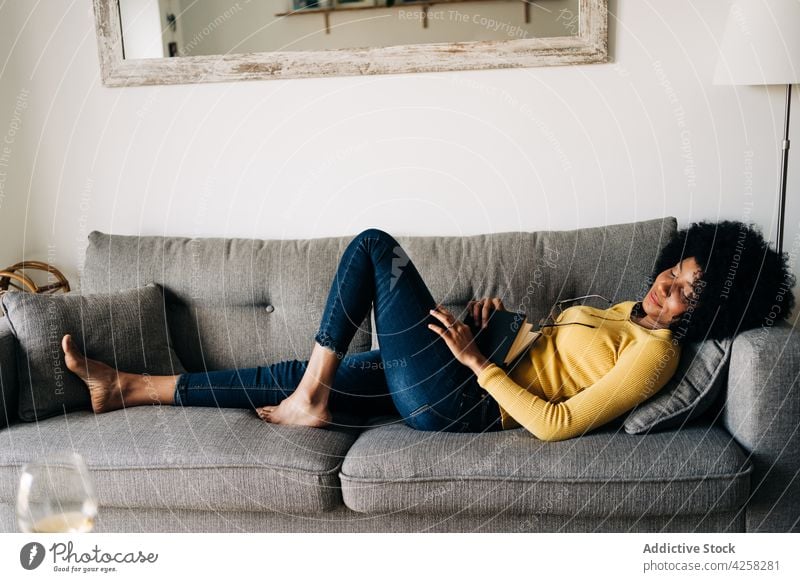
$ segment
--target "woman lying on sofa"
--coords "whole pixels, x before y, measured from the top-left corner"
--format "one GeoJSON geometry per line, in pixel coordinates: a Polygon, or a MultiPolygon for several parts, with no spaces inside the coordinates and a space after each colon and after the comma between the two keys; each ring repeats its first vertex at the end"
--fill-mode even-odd
{"type": "MultiPolygon", "coordinates": [[[[649,290],[642,301],[624,301],[604,310],[581,305],[569,306],[507,372],[491,362],[477,348],[471,328],[435,302],[415,266],[392,235],[377,229],[364,230],[349,243],[338,264],[309,361],[289,360],[257,368],[157,376],[121,372],[83,356],[68,334],[61,340],[67,366],[87,384],[95,413],[144,404],[254,408],[261,419],[271,423],[325,427],[332,423],[331,411],[359,409],[367,413],[386,412],[387,403],[412,428],[429,431],[478,432],[523,427],[539,439],[553,441],[577,437],[618,417],[659,391],[676,371],[682,342],[703,339],[719,339],[766,324],[781,289],[780,319],[793,310],[792,279],[785,257],[772,250],[758,231],[742,223],[727,221],[720,223],[696,223],[676,233],[659,254],[649,290]],[[380,349],[347,355],[348,346],[372,304],[380,349]]],[[[498,297],[469,302],[468,309],[478,326],[483,325],[493,309],[506,309],[498,297]]]]}

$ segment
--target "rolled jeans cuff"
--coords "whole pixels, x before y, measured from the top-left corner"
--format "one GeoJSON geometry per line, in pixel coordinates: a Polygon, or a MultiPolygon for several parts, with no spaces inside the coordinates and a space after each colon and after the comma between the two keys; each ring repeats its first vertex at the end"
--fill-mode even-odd
{"type": "Polygon", "coordinates": [[[334,353],[339,360],[343,359],[346,354],[346,349],[343,351],[334,338],[327,333],[321,331],[316,334],[314,339],[318,344],[334,353]]]}
{"type": "Polygon", "coordinates": [[[176,382],[176,385],[173,397],[173,405],[178,406],[183,406],[186,399],[186,396],[188,389],[187,385],[188,381],[188,374],[180,374],[176,382]]]}

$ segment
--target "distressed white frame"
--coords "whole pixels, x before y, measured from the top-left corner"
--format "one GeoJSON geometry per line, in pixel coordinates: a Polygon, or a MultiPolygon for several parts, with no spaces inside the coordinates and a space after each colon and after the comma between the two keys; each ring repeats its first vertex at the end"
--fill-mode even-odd
{"type": "Polygon", "coordinates": [[[360,49],[340,49],[309,51],[281,51],[152,59],[124,59],[118,0],[93,0],[103,85],[110,87],[234,81],[238,80],[271,79],[467,70],[597,63],[608,62],[607,0],[579,0],[579,34],[574,36],[525,39],[406,45],[360,49]]]}

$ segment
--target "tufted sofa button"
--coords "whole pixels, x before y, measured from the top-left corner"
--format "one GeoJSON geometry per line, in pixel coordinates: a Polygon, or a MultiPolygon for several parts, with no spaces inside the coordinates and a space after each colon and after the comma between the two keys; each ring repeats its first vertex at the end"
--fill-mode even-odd
{"type": "Polygon", "coordinates": [[[274,306],[270,304],[268,304],[265,308],[265,309],[268,313],[272,313],[274,310],[274,306]]]}

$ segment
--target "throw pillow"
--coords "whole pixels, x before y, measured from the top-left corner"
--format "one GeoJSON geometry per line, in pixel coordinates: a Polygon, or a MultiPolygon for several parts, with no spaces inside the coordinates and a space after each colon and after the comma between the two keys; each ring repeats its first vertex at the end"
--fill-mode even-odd
{"type": "Polygon", "coordinates": [[[0,316],[0,429],[11,425],[16,421],[17,411],[17,384],[16,359],[14,355],[16,350],[16,341],[8,326],[6,318],[0,316]]]}
{"type": "Polygon", "coordinates": [[[112,293],[86,294],[35,294],[23,292],[6,293],[2,297],[2,306],[14,335],[18,341],[17,360],[19,383],[18,417],[25,421],[35,421],[76,410],[91,410],[89,391],[81,379],[66,368],[61,342],[64,334],[71,334],[76,345],[88,357],[99,360],[123,372],[148,373],[152,375],[178,374],[185,371],[170,344],[162,288],[154,283],[144,287],[112,293]]]}
{"type": "Polygon", "coordinates": [[[630,434],[644,434],[678,426],[699,416],[711,406],[726,384],[729,359],[733,339],[718,340],[707,340],[685,344],[682,348],[680,362],[674,375],[666,385],[653,396],[632,410],[625,419],[624,424],[625,431],[630,434]]]}

